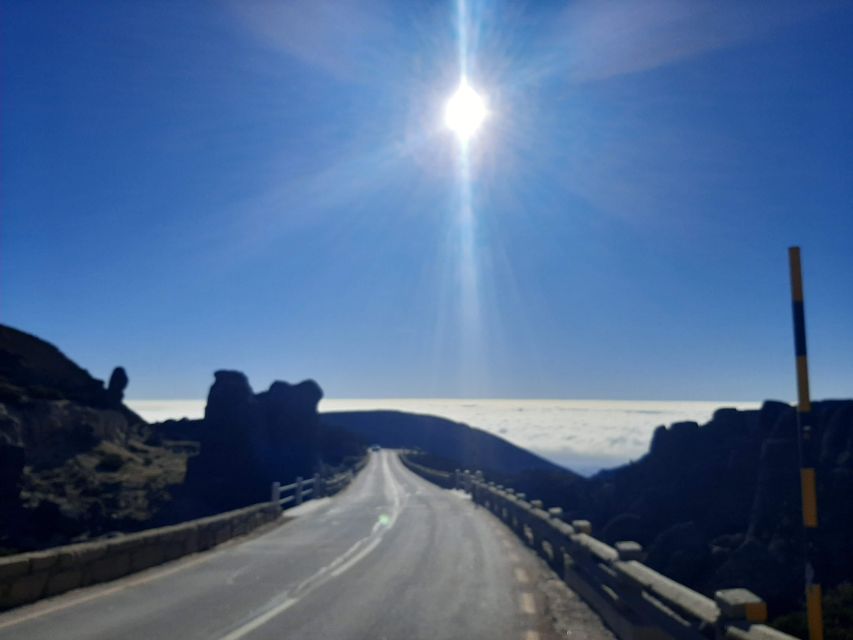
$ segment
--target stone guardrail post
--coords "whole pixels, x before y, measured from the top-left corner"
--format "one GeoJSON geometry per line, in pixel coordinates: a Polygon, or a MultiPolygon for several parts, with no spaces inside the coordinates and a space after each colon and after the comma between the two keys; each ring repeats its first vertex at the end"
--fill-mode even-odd
{"type": "Polygon", "coordinates": [[[301,505],[303,501],[303,479],[300,475],[296,480],[295,501],[295,505],[301,505]]]}
{"type": "Polygon", "coordinates": [[[744,588],[729,589],[720,590],[715,593],[714,599],[720,610],[720,617],[718,623],[718,632],[721,637],[725,637],[725,625],[733,623],[749,624],[766,622],[767,616],[767,605],[759,596],[744,588]]]}
{"type": "Polygon", "coordinates": [[[572,520],[571,524],[575,531],[579,533],[584,533],[588,535],[592,535],[592,527],[591,523],[587,520],[572,520]]]}
{"type": "Polygon", "coordinates": [[[313,493],[312,495],[315,499],[323,497],[323,492],[321,486],[321,477],[319,474],[315,473],[313,477],[313,481],[312,485],[313,489],[313,493]]]}
{"type": "Polygon", "coordinates": [[[620,541],[613,544],[619,556],[619,560],[626,561],[636,560],[642,562],[645,560],[645,553],[641,544],[634,541],[620,541]]]}
{"type": "MultiPolygon", "coordinates": [[[[518,505],[513,511],[511,518],[510,528],[520,537],[524,537],[523,522],[519,516],[521,508],[522,510],[524,505],[518,505]]],[[[515,497],[522,503],[526,502],[527,495],[523,492],[516,492],[515,497]]]]}
{"type": "MultiPolygon", "coordinates": [[[[551,552],[550,565],[562,579],[565,569],[565,558],[566,546],[563,536],[552,532],[549,541],[551,548],[551,552]]],[[[562,522],[563,510],[559,507],[552,507],[547,510],[549,519],[553,521],[562,522]]]]}
{"type": "Polygon", "coordinates": [[[280,486],[281,486],[279,482],[273,482],[271,488],[271,501],[274,506],[279,507],[279,502],[281,495],[280,486]]]}

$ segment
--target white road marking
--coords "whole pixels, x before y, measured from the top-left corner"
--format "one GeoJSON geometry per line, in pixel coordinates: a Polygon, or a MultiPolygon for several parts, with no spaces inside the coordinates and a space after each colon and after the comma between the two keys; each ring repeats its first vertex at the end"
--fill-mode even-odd
{"type": "Polygon", "coordinates": [[[529,592],[521,592],[519,599],[519,608],[524,614],[533,615],[536,613],[535,601],[532,594],[529,592]]]}
{"type": "Polygon", "coordinates": [[[540,634],[536,631],[530,630],[526,630],[523,636],[523,640],[540,640],[540,634]]]}
{"type": "Polygon", "coordinates": [[[521,562],[520,561],[520,559],[517,553],[513,552],[508,555],[510,562],[515,563],[521,562]]]}
{"type": "Polygon", "coordinates": [[[514,572],[516,580],[520,583],[525,584],[529,583],[529,577],[525,569],[521,568],[515,568],[514,572]]]}
{"type": "Polygon", "coordinates": [[[277,606],[251,620],[247,623],[226,636],[221,640],[230,640],[244,637],[247,634],[261,626],[280,614],[298,602],[300,598],[288,598],[283,602],[277,606]]]}
{"type": "Polygon", "coordinates": [[[239,640],[279,615],[296,604],[320,586],[348,571],[371,553],[381,542],[386,534],[395,524],[404,506],[404,498],[401,494],[401,488],[396,481],[390,469],[388,461],[389,454],[382,454],[382,471],[386,496],[391,501],[390,512],[386,521],[379,520],[372,528],[369,535],[359,540],[344,553],[304,581],[290,592],[285,592],[281,601],[262,613],[252,618],[223,637],[219,640],[239,640]]]}
{"type": "Polygon", "coordinates": [[[377,537],[364,548],[343,564],[331,572],[331,577],[338,577],[347,571],[360,561],[375,549],[382,540],[382,536],[377,537]]]}

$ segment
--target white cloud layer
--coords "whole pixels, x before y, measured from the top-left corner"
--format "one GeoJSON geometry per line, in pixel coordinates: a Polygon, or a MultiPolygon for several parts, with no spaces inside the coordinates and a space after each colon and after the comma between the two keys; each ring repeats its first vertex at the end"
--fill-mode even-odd
{"type": "MultiPolygon", "coordinates": [[[[706,423],[716,409],[725,406],[746,409],[759,407],[756,403],[581,400],[404,399],[324,399],[319,407],[322,412],[385,409],[440,416],[486,430],[559,464],[584,474],[590,474],[600,469],[617,466],[642,456],[648,449],[652,433],[657,426],[688,420],[706,423]]],[[[182,417],[201,418],[204,412],[204,400],[128,400],[128,405],[150,422],[182,417]]]]}

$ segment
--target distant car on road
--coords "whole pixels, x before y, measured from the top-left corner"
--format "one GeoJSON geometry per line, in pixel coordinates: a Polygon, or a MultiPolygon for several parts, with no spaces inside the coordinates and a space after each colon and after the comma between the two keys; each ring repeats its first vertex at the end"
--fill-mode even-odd
{"type": "Polygon", "coordinates": [[[373,452],[377,452],[381,450],[381,447],[379,446],[380,445],[374,444],[369,447],[369,450],[373,452]]]}

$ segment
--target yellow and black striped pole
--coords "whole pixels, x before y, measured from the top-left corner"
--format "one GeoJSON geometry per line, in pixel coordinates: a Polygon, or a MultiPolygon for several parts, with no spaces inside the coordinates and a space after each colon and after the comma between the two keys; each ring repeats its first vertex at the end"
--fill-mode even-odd
{"type": "Polygon", "coordinates": [[[821,586],[816,574],[818,513],[815,469],[818,443],[812,419],[808,372],[802,275],[799,247],[790,247],[789,253],[798,394],[798,429],[805,555],[805,589],[809,634],[810,640],[824,640],[821,586]]]}

